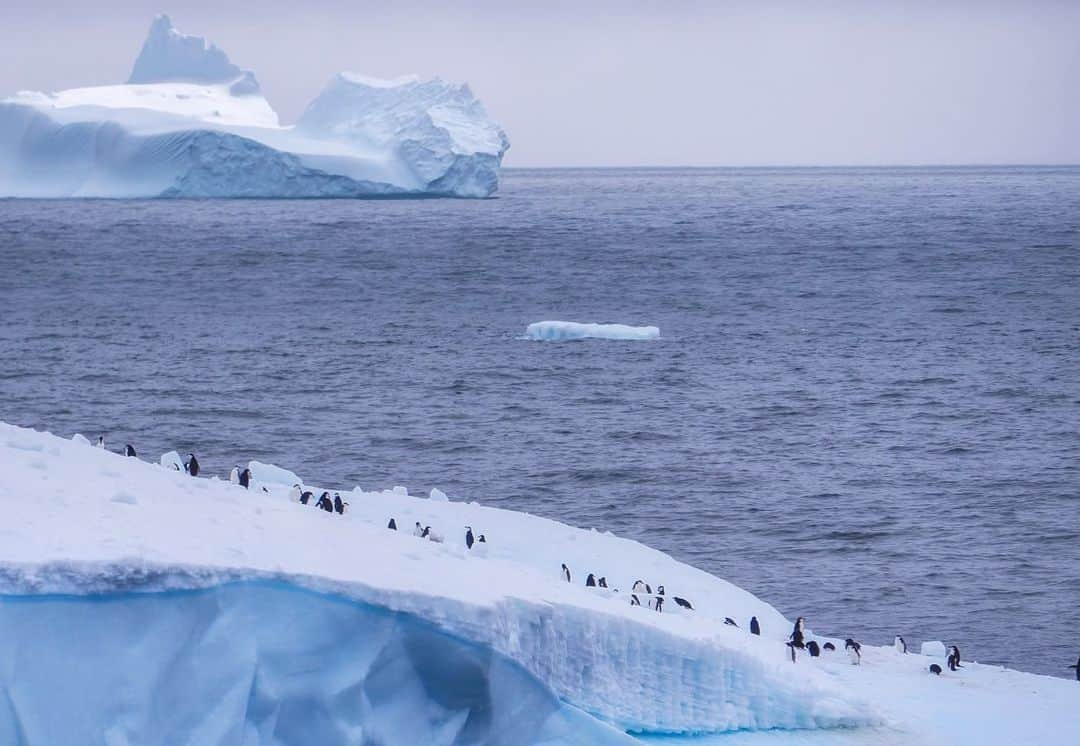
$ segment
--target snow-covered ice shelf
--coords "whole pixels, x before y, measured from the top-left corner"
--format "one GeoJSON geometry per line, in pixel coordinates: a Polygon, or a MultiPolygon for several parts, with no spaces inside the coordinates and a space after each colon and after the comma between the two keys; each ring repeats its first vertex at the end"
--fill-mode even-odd
{"type": "Polygon", "coordinates": [[[223,51],[200,37],[181,34],[164,15],[156,17],[127,83],[47,93],[23,92],[0,102],[0,197],[265,197],[274,198],[431,196],[488,197],[497,190],[502,157],[510,143],[466,85],[408,77],[386,82],[347,72],[335,75],[294,126],[281,126],[254,74],[231,63],[223,51]]]}
{"type": "Polygon", "coordinates": [[[864,645],[862,666],[850,666],[843,654],[790,662],[784,642],[791,625],[776,609],[746,591],[638,543],[525,514],[459,501],[412,497],[400,490],[341,492],[350,509],[340,516],[295,502],[286,469],[251,463],[256,479],[250,491],[219,478],[198,478],[70,439],[0,424],[0,743],[321,743],[622,743],[641,735],[727,733],[739,742],[815,742],[813,732],[855,743],[1072,743],[1080,689],[1075,682],[966,663],[962,671],[932,678],[925,670],[932,658],[864,645]],[[629,589],[638,577],[692,601],[695,611],[680,611],[670,601],[663,613],[629,603],[629,589]],[[465,525],[486,536],[483,552],[465,547],[465,525]],[[418,522],[444,537],[442,544],[418,538],[410,530],[418,522]],[[609,589],[584,587],[589,572],[606,577],[609,589]],[[762,637],[745,631],[751,615],[761,620],[762,637]],[[573,583],[562,580],[560,564],[570,567],[573,583]]]}
{"type": "Polygon", "coordinates": [[[591,338],[596,339],[639,341],[658,339],[661,331],[655,326],[633,326],[611,323],[582,323],[566,321],[541,321],[529,324],[526,330],[526,337],[533,340],[552,341],[578,340],[591,338]]]}

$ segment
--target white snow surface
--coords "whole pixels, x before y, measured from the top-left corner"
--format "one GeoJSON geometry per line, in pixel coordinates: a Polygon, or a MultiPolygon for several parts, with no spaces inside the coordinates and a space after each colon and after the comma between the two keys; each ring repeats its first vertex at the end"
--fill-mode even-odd
{"type": "Polygon", "coordinates": [[[467,86],[409,77],[383,82],[350,73],[335,75],[294,127],[281,126],[252,72],[235,66],[223,51],[203,38],[179,33],[166,15],[155,18],[128,83],[45,93],[23,91],[0,102],[0,197],[312,197],[431,196],[488,197],[497,189],[502,157],[510,144],[467,86]]]}
{"type": "Polygon", "coordinates": [[[533,340],[550,341],[562,341],[592,338],[598,339],[642,341],[658,339],[661,331],[655,326],[633,326],[611,323],[584,323],[565,321],[541,321],[529,324],[526,330],[526,337],[533,340]]]}
{"type": "Polygon", "coordinates": [[[935,677],[926,671],[930,658],[864,644],[862,666],[850,666],[842,652],[791,664],[784,642],[792,625],[777,610],[744,590],[633,541],[517,512],[384,492],[339,491],[351,506],[343,517],[289,500],[290,485],[268,482],[251,491],[215,477],[198,478],[57,436],[0,424],[0,694],[0,737],[11,743],[57,743],[72,732],[92,743],[224,742],[273,743],[347,743],[370,738],[387,743],[516,742],[555,743],[620,743],[626,730],[638,735],[725,733],[737,743],[1073,743],[1080,689],[1075,682],[976,665],[935,677]],[[638,579],[666,587],[665,613],[630,605],[628,589],[638,579]],[[486,556],[465,549],[464,526],[487,536],[486,556]],[[446,538],[440,545],[411,535],[416,520],[446,538]],[[606,576],[610,589],[584,587],[587,573],[606,576]],[[696,611],[676,613],[674,595],[691,600],[696,611]],[[746,633],[751,614],[761,621],[762,637],[746,633]],[[166,718],[154,706],[163,697],[176,704],[166,718]],[[573,583],[561,580],[561,562],[571,568],[573,583]]]}

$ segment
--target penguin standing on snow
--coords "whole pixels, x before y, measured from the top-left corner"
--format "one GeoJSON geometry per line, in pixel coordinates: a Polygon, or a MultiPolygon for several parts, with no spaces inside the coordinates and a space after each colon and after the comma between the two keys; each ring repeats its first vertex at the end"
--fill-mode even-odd
{"type": "Polygon", "coordinates": [[[949,653],[947,659],[947,663],[950,671],[956,671],[961,667],[960,662],[960,653],[957,646],[954,645],[949,648],[949,653]]]}
{"type": "Polygon", "coordinates": [[[302,490],[300,484],[294,484],[290,491],[289,496],[289,500],[292,502],[299,502],[302,495],[302,490]]]}
{"type": "Polygon", "coordinates": [[[105,448],[105,441],[103,435],[99,435],[99,437],[96,442],[96,447],[103,449],[105,448]]]}
{"type": "Polygon", "coordinates": [[[245,468],[239,475],[239,484],[246,489],[250,489],[250,484],[252,475],[249,468],[245,468]]]}
{"type": "Polygon", "coordinates": [[[598,586],[602,588],[608,588],[608,585],[606,580],[606,576],[602,576],[599,580],[598,582],[598,586]]]}
{"type": "Polygon", "coordinates": [[[593,573],[589,573],[585,583],[586,587],[596,587],[597,583],[595,577],[593,573]]]}
{"type": "Polygon", "coordinates": [[[789,637],[793,647],[801,649],[804,648],[804,633],[803,629],[804,623],[804,618],[800,616],[796,620],[793,631],[789,637]]]}
{"type": "Polygon", "coordinates": [[[187,463],[185,463],[185,469],[190,476],[197,477],[200,470],[200,465],[193,453],[189,453],[189,459],[187,463]]]}
{"type": "Polygon", "coordinates": [[[131,444],[125,445],[124,454],[127,457],[136,457],[136,452],[134,448],[131,444]]]}
{"type": "Polygon", "coordinates": [[[1076,670],[1076,677],[1077,681],[1080,681],[1080,658],[1078,658],[1077,663],[1068,667],[1076,670]]]}
{"type": "Polygon", "coordinates": [[[845,648],[848,652],[850,661],[854,665],[860,665],[861,661],[861,645],[850,637],[845,640],[845,648]]]}
{"type": "Polygon", "coordinates": [[[562,562],[561,566],[563,578],[567,583],[571,582],[571,574],[566,564],[562,562]]]}
{"type": "Polygon", "coordinates": [[[333,503],[331,500],[328,492],[324,491],[317,502],[317,506],[327,512],[333,512],[334,508],[333,503]]]}
{"type": "Polygon", "coordinates": [[[230,471],[229,478],[230,483],[235,484],[240,484],[240,469],[238,465],[237,465],[230,471]]]}
{"type": "Polygon", "coordinates": [[[397,530],[397,525],[395,519],[391,517],[388,524],[387,528],[390,530],[397,530]]]}
{"type": "Polygon", "coordinates": [[[347,504],[341,498],[339,493],[335,493],[333,503],[334,510],[340,515],[343,515],[345,511],[345,507],[347,504]]]}
{"type": "Polygon", "coordinates": [[[907,654],[907,646],[902,636],[896,636],[894,640],[894,647],[896,651],[902,654],[907,654]]]}
{"type": "Polygon", "coordinates": [[[817,642],[813,640],[806,642],[806,648],[809,653],[810,657],[819,657],[820,653],[820,648],[817,642]]]}
{"type": "Polygon", "coordinates": [[[414,532],[414,536],[419,537],[424,537],[424,529],[418,520],[415,524],[414,532]]]}
{"type": "Polygon", "coordinates": [[[310,500],[313,496],[313,493],[310,491],[303,491],[299,498],[299,502],[303,505],[308,505],[310,500]]]}
{"type": "Polygon", "coordinates": [[[750,627],[750,633],[754,635],[760,635],[761,632],[760,627],[758,620],[756,616],[752,616],[750,622],[749,629],[750,627]]]}
{"type": "Polygon", "coordinates": [[[486,538],[484,534],[480,534],[477,540],[479,544],[480,543],[487,543],[486,538]]]}
{"type": "Polygon", "coordinates": [[[468,549],[472,549],[474,542],[474,537],[473,532],[470,526],[466,526],[465,542],[468,549]]]}

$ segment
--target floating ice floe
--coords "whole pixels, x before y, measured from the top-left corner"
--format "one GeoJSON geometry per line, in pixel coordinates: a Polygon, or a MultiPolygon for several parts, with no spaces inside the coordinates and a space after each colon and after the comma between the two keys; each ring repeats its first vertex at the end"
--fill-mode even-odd
{"type": "Polygon", "coordinates": [[[661,335],[657,326],[632,326],[621,324],[599,323],[583,323],[564,321],[540,321],[528,325],[526,335],[529,339],[547,341],[562,341],[592,338],[596,339],[641,341],[657,339],[661,335]]]}

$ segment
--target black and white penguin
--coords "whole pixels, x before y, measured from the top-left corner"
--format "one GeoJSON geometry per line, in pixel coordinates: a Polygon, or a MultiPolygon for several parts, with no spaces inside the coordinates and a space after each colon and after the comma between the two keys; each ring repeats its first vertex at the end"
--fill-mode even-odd
{"type": "Polygon", "coordinates": [[[1080,658],[1078,658],[1077,663],[1069,666],[1069,668],[1075,669],[1076,673],[1076,677],[1077,681],[1080,681],[1080,658]]]}
{"type": "Polygon", "coordinates": [[[607,582],[605,576],[603,576],[599,579],[598,584],[598,586],[602,588],[608,588],[607,582]]]}
{"type": "Polygon", "coordinates": [[[739,625],[733,619],[729,617],[725,617],[724,621],[725,625],[734,627],[738,628],[739,625]]]}
{"type": "Polygon", "coordinates": [[[423,529],[421,534],[421,538],[430,538],[431,534],[431,529],[430,525],[426,525],[423,529]]]}
{"type": "Polygon", "coordinates": [[[252,475],[249,468],[245,468],[239,475],[239,484],[245,488],[250,488],[251,479],[252,475]]]}
{"type": "Polygon", "coordinates": [[[861,661],[861,645],[850,637],[845,640],[845,648],[848,652],[852,665],[860,665],[861,661]]]}
{"type": "Polygon", "coordinates": [[[571,582],[571,574],[566,564],[564,562],[561,566],[563,578],[566,582],[571,582]]]}
{"type": "Polygon", "coordinates": [[[200,470],[200,466],[194,454],[189,452],[189,459],[187,463],[185,463],[185,469],[190,476],[197,477],[200,470]]]}
{"type": "Polygon", "coordinates": [[[664,603],[664,596],[659,595],[654,598],[653,602],[653,606],[657,612],[662,612],[662,608],[664,603]]]}
{"type": "Polygon", "coordinates": [[[424,533],[423,527],[418,520],[415,524],[414,532],[414,536],[419,537],[423,537],[424,533]]]}
{"type": "Polygon", "coordinates": [[[346,503],[342,500],[339,493],[335,493],[333,503],[334,511],[340,515],[344,515],[346,503]]]}
{"type": "Polygon", "coordinates": [[[644,592],[646,585],[641,579],[635,581],[632,587],[632,591],[637,592],[644,592]]]}
{"type": "Polygon", "coordinates": [[[104,449],[105,447],[105,441],[103,435],[99,435],[95,445],[99,448],[104,449]]]}
{"type": "Polygon", "coordinates": [[[684,598],[676,596],[674,596],[673,599],[677,605],[688,610],[694,610],[694,608],[690,602],[684,598]]]}
{"type": "Polygon", "coordinates": [[[240,469],[238,465],[230,471],[229,478],[230,483],[235,484],[239,484],[240,469]]]}
{"type": "Polygon", "coordinates": [[[471,549],[474,543],[474,536],[471,527],[466,526],[465,542],[468,549],[471,549]]]}
{"type": "Polygon", "coordinates": [[[487,543],[486,538],[484,534],[480,534],[477,540],[478,543],[487,543]]]}
{"type": "Polygon", "coordinates": [[[942,672],[942,668],[938,664],[934,663],[935,664],[930,664],[929,668],[929,672],[935,675],[941,676],[942,672]]]}
{"type": "Polygon", "coordinates": [[[896,636],[894,640],[894,647],[896,651],[903,654],[907,654],[907,648],[906,643],[902,637],[903,636],[896,636]]]}
{"type": "Polygon", "coordinates": [[[835,645],[831,642],[826,642],[823,646],[823,650],[826,651],[835,651],[835,645]]]}
{"type": "Polygon", "coordinates": [[[308,505],[310,500],[313,496],[313,493],[310,491],[303,491],[299,498],[299,502],[304,505],[308,505]]]}
{"type": "Polygon", "coordinates": [[[334,506],[329,494],[329,492],[325,491],[320,497],[317,506],[327,512],[334,512],[334,506]]]}
{"type": "Polygon", "coordinates": [[[597,583],[595,577],[593,573],[589,573],[585,583],[586,587],[596,587],[597,583]]]}
{"type": "Polygon", "coordinates": [[[793,642],[790,640],[784,644],[789,648],[790,652],[791,661],[795,664],[797,658],[796,649],[797,649],[793,642]]]}
{"type": "Polygon", "coordinates": [[[819,657],[820,653],[820,648],[817,642],[813,640],[806,642],[806,648],[808,652],[811,657],[819,657]]]}
{"type": "Polygon", "coordinates": [[[124,454],[127,457],[135,457],[137,456],[136,452],[134,448],[131,444],[125,445],[124,454]]]}
{"type": "Polygon", "coordinates": [[[956,671],[961,667],[960,662],[960,653],[957,646],[954,645],[949,648],[949,653],[947,659],[947,663],[950,671],[956,671]]]}
{"type": "Polygon", "coordinates": [[[760,627],[758,620],[756,616],[752,616],[750,622],[749,629],[750,627],[750,633],[754,635],[760,635],[761,632],[760,627]]]}
{"type": "Polygon", "coordinates": [[[391,517],[388,524],[387,528],[391,530],[397,530],[397,525],[395,519],[391,517]]]}
{"type": "Polygon", "coordinates": [[[630,605],[633,606],[639,606],[641,605],[640,601],[637,596],[632,594],[631,596],[630,605]]]}
{"type": "Polygon", "coordinates": [[[800,616],[796,620],[793,631],[789,637],[795,648],[804,648],[804,631],[803,633],[804,618],[800,616]]]}

